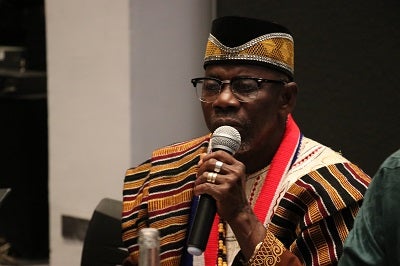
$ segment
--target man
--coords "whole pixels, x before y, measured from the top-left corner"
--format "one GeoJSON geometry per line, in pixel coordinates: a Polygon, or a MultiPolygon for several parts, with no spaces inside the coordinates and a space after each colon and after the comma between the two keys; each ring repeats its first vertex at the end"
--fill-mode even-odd
{"type": "Polygon", "coordinates": [[[233,156],[223,151],[207,153],[210,135],[165,147],[154,151],[150,159],[138,167],[129,169],[126,174],[123,194],[124,202],[122,223],[124,241],[131,254],[126,262],[136,266],[139,254],[137,242],[139,229],[146,227],[159,228],[161,237],[161,265],[327,265],[336,264],[342,250],[342,244],[351,227],[370,179],[363,171],[336,152],[302,135],[291,115],[295,106],[298,88],[294,81],[294,50],[292,37],[287,29],[275,23],[240,17],[224,17],[214,20],[206,49],[204,63],[205,77],[192,79],[200,100],[206,124],[211,132],[223,125],[233,126],[241,134],[241,146],[233,156]],[[196,208],[197,195],[209,194],[216,200],[217,212],[205,252],[200,256],[187,255],[187,239],[196,208]]]}
{"type": "Polygon", "coordinates": [[[393,265],[400,265],[400,258],[398,253],[400,249],[400,210],[398,205],[400,201],[400,149],[387,158],[382,164],[373,179],[365,195],[365,199],[363,205],[354,222],[354,226],[345,242],[343,256],[340,258],[339,265],[343,266],[362,265],[386,266],[393,265]]]}

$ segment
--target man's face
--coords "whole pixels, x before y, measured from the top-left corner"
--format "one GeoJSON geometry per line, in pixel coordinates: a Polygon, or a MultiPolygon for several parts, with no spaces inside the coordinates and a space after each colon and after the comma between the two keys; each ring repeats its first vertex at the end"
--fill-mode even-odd
{"type": "MultiPolygon", "coordinates": [[[[276,146],[276,142],[280,140],[284,130],[287,116],[293,106],[289,107],[285,103],[283,93],[285,85],[268,83],[262,83],[258,92],[256,99],[249,102],[241,102],[237,100],[230,89],[230,85],[224,85],[219,96],[214,102],[208,103],[202,102],[203,113],[207,127],[212,133],[217,128],[224,125],[228,125],[234,127],[240,132],[242,140],[242,145],[237,154],[260,151],[276,146]]],[[[262,78],[276,80],[288,80],[284,74],[262,67],[246,65],[211,65],[206,68],[205,76],[216,78],[222,80],[229,80],[237,76],[262,78]]]]}

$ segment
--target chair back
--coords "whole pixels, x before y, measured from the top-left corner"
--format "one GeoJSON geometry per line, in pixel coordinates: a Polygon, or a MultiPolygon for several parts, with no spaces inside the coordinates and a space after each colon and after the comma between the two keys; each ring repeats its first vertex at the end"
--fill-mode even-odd
{"type": "Polygon", "coordinates": [[[128,256],[127,249],[123,247],[121,226],[122,202],[114,199],[103,198],[97,206],[90,220],[86,234],[83,247],[81,261],[81,266],[109,266],[122,265],[123,260],[128,256]]]}

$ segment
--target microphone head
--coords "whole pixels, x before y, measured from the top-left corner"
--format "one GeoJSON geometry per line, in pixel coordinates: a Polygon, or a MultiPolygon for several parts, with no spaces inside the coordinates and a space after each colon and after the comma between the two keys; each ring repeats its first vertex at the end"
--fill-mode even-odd
{"type": "Polygon", "coordinates": [[[216,150],[222,150],[226,151],[232,155],[240,148],[241,142],[241,137],[239,132],[234,128],[230,126],[221,126],[216,129],[212,135],[210,140],[211,150],[215,151],[216,150]]]}

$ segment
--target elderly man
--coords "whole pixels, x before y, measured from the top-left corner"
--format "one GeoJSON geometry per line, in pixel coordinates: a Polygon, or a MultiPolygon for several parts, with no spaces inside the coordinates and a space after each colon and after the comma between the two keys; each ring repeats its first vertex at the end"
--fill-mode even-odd
{"type": "Polygon", "coordinates": [[[222,126],[231,126],[240,133],[241,144],[237,152],[233,154],[221,150],[209,152],[210,134],[191,140],[161,148],[153,152],[150,159],[138,166],[127,170],[123,189],[123,239],[130,253],[125,265],[137,265],[139,256],[138,239],[139,230],[146,227],[158,228],[160,235],[160,259],[162,265],[334,265],[341,255],[343,242],[352,226],[370,179],[364,172],[338,153],[319,143],[303,136],[291,114],[295,107],[298,87],[294,81],[294,47],[292,35],[285,27],[272,22],[240,17],[220,17],[213,22],[205,53],[204,66],[205,76],[191,80],[197,92],[208,129],[212,132],[222,126]],[[216,204],[216,214],[204,253],[199,256],[193,256],[187,253],[187,240],[195,215],[199,195],[210,195],[216,204]]]}

